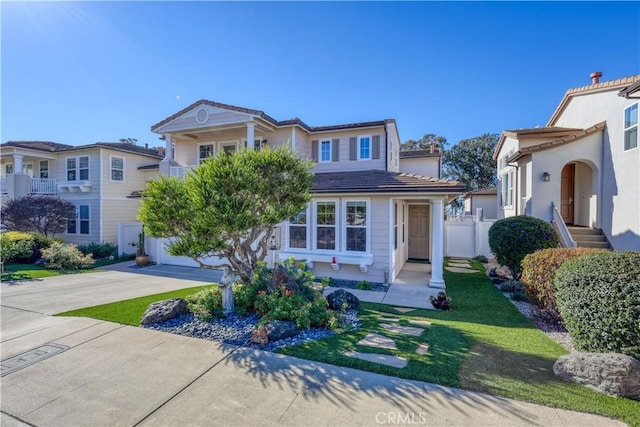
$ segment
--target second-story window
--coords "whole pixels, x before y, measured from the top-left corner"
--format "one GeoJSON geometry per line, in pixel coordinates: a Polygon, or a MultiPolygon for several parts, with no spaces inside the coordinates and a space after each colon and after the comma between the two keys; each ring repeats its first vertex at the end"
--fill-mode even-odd
{"type": "Polygon", "coordinates": [[[111,157],[111,181],[115,181],[124,182],[124,158],[118,157],[111,157]]]}
{"type": "Polygon", "coordinates": [[[329,162],[332,160],[331,157],[332,150],[331,149],[331,140],[324,140],[320,142],[320,154],[319,158],[320,162],[329,162]]]}
{"type": "Polygon", "coordinates": [[[371,136],[361,136],[358,140],[358,160],[367,160],[371,159],[371,136]]]}
{"type": "Polygon", "coordinates": [[[5,175],[8,175],[13,174],[14,169],[13,168],[13,164],[11,163],[9,163],[5,165],[5,175]]]}
{"type": "Polygon", "coordinates": [[[67,181],[88,180],[89,178],[89,156],[82,156],[80,157],[75,157],[67,158],[66,164],[67,176],[67,181]]]}
{"type": "Polygon", "coordinates": [[[625,109],[624,116],[624,150],[629,150],[638,147],[638,103],[637,103],[625,109]]]}
{"type": "Polygon", "coordinates": [[[49,164],[47,160],[44,160],[39,162],[39,177],[42,179],[48,179],[49,177],[49,164]]]}

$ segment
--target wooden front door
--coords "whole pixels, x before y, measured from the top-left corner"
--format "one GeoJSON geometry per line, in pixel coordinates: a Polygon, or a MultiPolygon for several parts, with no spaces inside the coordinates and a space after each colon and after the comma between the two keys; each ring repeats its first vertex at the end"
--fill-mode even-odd
{"type": "Polygon", "coordinates": [[[408,257],[416,259],[429,259],[429,217],[428,206],[416,205],[409,205],[409,218],[408,241],[409,245],[408,252],[408,257]]]}
{"type": "Polygon", "coordinates": [[[568,164],[563,168],[561,176],[561,208],[560,212],[563,219],[566,224],[574,224],[574,194],[575,172],[575,164],[568,164]]]}

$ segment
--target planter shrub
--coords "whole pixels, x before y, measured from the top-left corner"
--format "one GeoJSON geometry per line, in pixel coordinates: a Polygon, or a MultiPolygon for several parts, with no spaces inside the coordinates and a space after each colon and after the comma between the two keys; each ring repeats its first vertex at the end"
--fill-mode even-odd
{"type": "Polygon", "coordinates": [[[50,269],[68,271],[82,269],[91,267],[94,262],[93,258],[89,255],[82,254],[75,245],[58,242],[54,242],[50,247],[42,251],[42,256],[47,262],[46,267],[50,269]]]}
{"type": "Polygon", "coordinates": [[[491,250],[495,255],[497,260],[500,264],[510,268],[515,278],[519,278],[521,271],[521,262],[525,256],[538,250],[542,249],[558,247],[559,243],[558,237],[551,225],[544,221],[534,217],[521,215],[507,218],[496,221],[489,230],[489,243],[491,250]]]}
{"type": "Polygon", "coordinates": [[[562,319],[557,308],[555,292],[553,282],[558,270],[567,260],[587,254],[602,251],[601,249],[583,248],[551,248],[537,251],[526,256],[522,262],[522,272],[521,281],[525,292],[530,301],[538,307],[545,318],[551,321],[558,322],[562,319]]]}
{"type": "Polygon", "coordinates": [[[118,248],[117,244],[109,242],[97,243],[98,242],[93,242],[87,245],[79,245],[78,248],[83,254],[88,255],[92,255],[94,259],[103,259],[111,257],[118,258],[118,248]]]}
{"type": "Polygon", "coordinates": [[[554,281],[558,308],[575,346],[581,350],[591,352],[607,352],[622,353],[640,360],[640,252],[611,252],[607,251],[581,256],[567,261],[559,268],[554,281]]]}

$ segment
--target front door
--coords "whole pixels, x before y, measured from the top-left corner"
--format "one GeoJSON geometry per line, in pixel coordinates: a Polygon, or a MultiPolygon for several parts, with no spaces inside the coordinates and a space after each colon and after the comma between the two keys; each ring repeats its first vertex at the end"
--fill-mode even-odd
{"type": "Polygon", "coordinates": [[[563,168],[561,178],[561,210],[560,212],[563,219],[566,224],[574,224],[574,192],[575,170],[575,164],[568,164],[563,168]]]}
{"type": "Polygon", "coordinates": [[[424,205],[409,205],[409,220],[408,241],[409,245],[408,252],[408,257],[416,259],[429,259],[429,229],[428,206],[424,205]]]}

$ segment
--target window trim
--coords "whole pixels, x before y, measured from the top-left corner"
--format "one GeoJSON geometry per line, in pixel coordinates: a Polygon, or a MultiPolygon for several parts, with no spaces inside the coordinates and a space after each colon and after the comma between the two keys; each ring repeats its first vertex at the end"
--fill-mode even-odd
{"type": "Polygon", "coordinates": [[[506,172],[501,175],[501,207],[506,208],[514,208],[514,196],[513,192],[514,188],[514,172],[515,171],[511,170],[506,172]],[[509,176],[509,179],[507,181],[507,187],[505,192],[505,177],[509,176]],[[507,204],[507,199],[511,203],[507,204]]]}
{"type": "Polygon", "coordinates": [[[49,160],[40,160],[39,162],[38,177],[41,179],[48,179],[49,177],[49,169],[50,171],[49,164],[49,160]],[[46,175],[48,176],[44,177],[42,175],[44,170],[42,169],[43,164],[46,164],[46,175]]]}
{"type": "Polygon", "coordinates": [[[357,160],[360,161],[368,161],[372,160],[372,135],[358,135],[357,144],[357,160]],[[366,137],[369,141],[369,147],[368,151],[369,155],[368,157],[361,157],[362,138],[363,139],[365,139],[366,137]]]}
{"type": "Polygon", "coordinates": [[[371,253],[371,198],[353,198],[347,197],[342,199],[340,215],[338,217],[341,224],[341,235],[345,237],[341,241],[341,248],[342,252],[352,254],[367,254],[371,253]],[[364,202],[366,211],[365,226],[358,226],[348,225],[346,217],[347,213],[347,204],[351,202],[364,202]],[[365,228],[366,232],[365,233],[366,242],[364,251],[347,250],[347,228],[365,228]]]}
{"type": "Polygon", "coordinates": [[[196,146],[196,161],[197,165],[201,165],[202,161],[209,157],[212,157],[216,155],[216,142],[214,141],[208,141],[210,142],[205,142],[197,143],[196,146]],[[202,146],[210,146],[212,147],[212,151],[211,156],[206,156],[208,157],[202,158],[200,156],[200,150],[202,146]]]}
{"type": "Polygon", "coordinates": [[[4,164],[5,166],[4,176],[10,175],[14,174],[14,164],[11,162],[9,162],[4,164]],[[10,168],[10,172],[9,170],[10,168]]]}
{"type": "Polygon", "coordinates": [[[332,153],[333,153],[332,149],[333,149],[331,137],[327,139],[320,139],[318,142],[318,163],[331,163],[332,161],[332,153]],[[328,157],[327,161],[322,159],[323,150],[322,152],[322,147],[323,143],[328,143],[329,150],[328,153],[328,157]]]}
{"type": "MultiPolygon", "coordinates": [[[[319,199],[315,199],[313,202],[312,223],[312,227],[314,231],[313,235],[313,242],[311,246],[314,251],[318,251],[320,253],[335,253],[339,252],[341,246],[340,243],[341,239],[340,238],[340,201],[336,198],[323,198],[319,199]],[[318,227],[317,208],[319,203],[334,203],[335,209],[335,223],[333,226],[335,230],[334,239],[334,249],[324,249],[318,248],[318,240],[317,233],[318,227]]],[[[322,227],[330,227],[332,226],[322,225],[322,227]]]]}
{"type": "Polygon", "coordinates": [[[622,125],[623,131],[623,152],[631,151],[638,148],[640,136],[638,135],[640,130],[639,121],[640,107],[640,103],[636,102],[624,108],[623,113],[622,125]],[[634,107],[636,108],[636,123],[626,128],[626,111],[634,107]],[[634,147],[626,147],[626,136],[627,132],[633,130],[635,127],[636,133],[636,143],[634,147]]]}
{"type": "Polygon", "coordinates": [[[71,182],[88,181],[90,178],[90,155],[82,155],[80,156],[71,156],[65,158],[65,180],[71,182]],[[87,168],[80,168],[80,158],[87,158],[87,168]],[[69,159],[75,159],[75,168],[69,170],[68,163],[69,159]],[[76,173],[75,179],[69,179],[69,171],[73,169],[76,173]],[[87,175],[86,179],[81,179],[81,171],[85,169],[87,170],[87,175]]]}
{"type": "Polygon", "coordinates": [[[109,172],[110,170],[109,178],[110,182],[121,183],[125,183],[126,179],[125,180],[126,161],[125,157],[110,155],[110,159],[109,161],[110,165],[109,172]],[[114,169],[113,164],[113,160],[116,159],[121,159],[122,161],[122,179],[120,180],[113,179],[113,171],[119,169],[114,169]]]}
{"type": "MultiPolygon", "coordinates": [[[[264,137],[260,135],[254,135],[254,145],[253,149],[257,151],[261,150],[263,145],[263,141],[266,141],[264,137]],[[256,144],[257,141],[257,146],[256,144]]],[[[247,143],[247,139],[246,137],[241,139],[241,147],[248,149],[247,143]]]]}
{"type": "Polygon", "coordinates": [[[67,220],[67,229],[65,234],[69,235],[78,236],[91,236],[91,206],[83,204],[82,205],[78,204],[76,208],[75,218],[67,220]],[[87,219],[82,219],[80,216],[80,211],[82,207],[87,207],[87,219]],[[82,226],[81,225],[83,221],[86,221],[88,225],[88,233],[81,233],[82,226]],[[74,232],[69,232],[69,228],[68,221],[74,221],[75,223],[74,232]]]}
{"type": "Polygon", "coordinates": [[[235,139],[237,140],[230,140],[220,141],[218,144],[218,153],[222,153],[225,152],[225,148],[228,147],[232,147],[234,148],[234,152],[237,152],[239,149],[239,140],[235,139]]]}
{"type": "Polygon", "coordinates": [[[292,224],[289,219],[286,222],[285,250],[290,250],[309,251],[311,247],[311,230],[312,226],[311,209],[311,204],[309,204],[304,210],[299,212],[298,214],[305,212],[307,220],[305,225],[306,229],[306,246],[303,248],[298,248],[290,246],[290,235],[291,237],[290,228],[292,226],[296,226],[300,227],[302,224],[292,224]]]}

